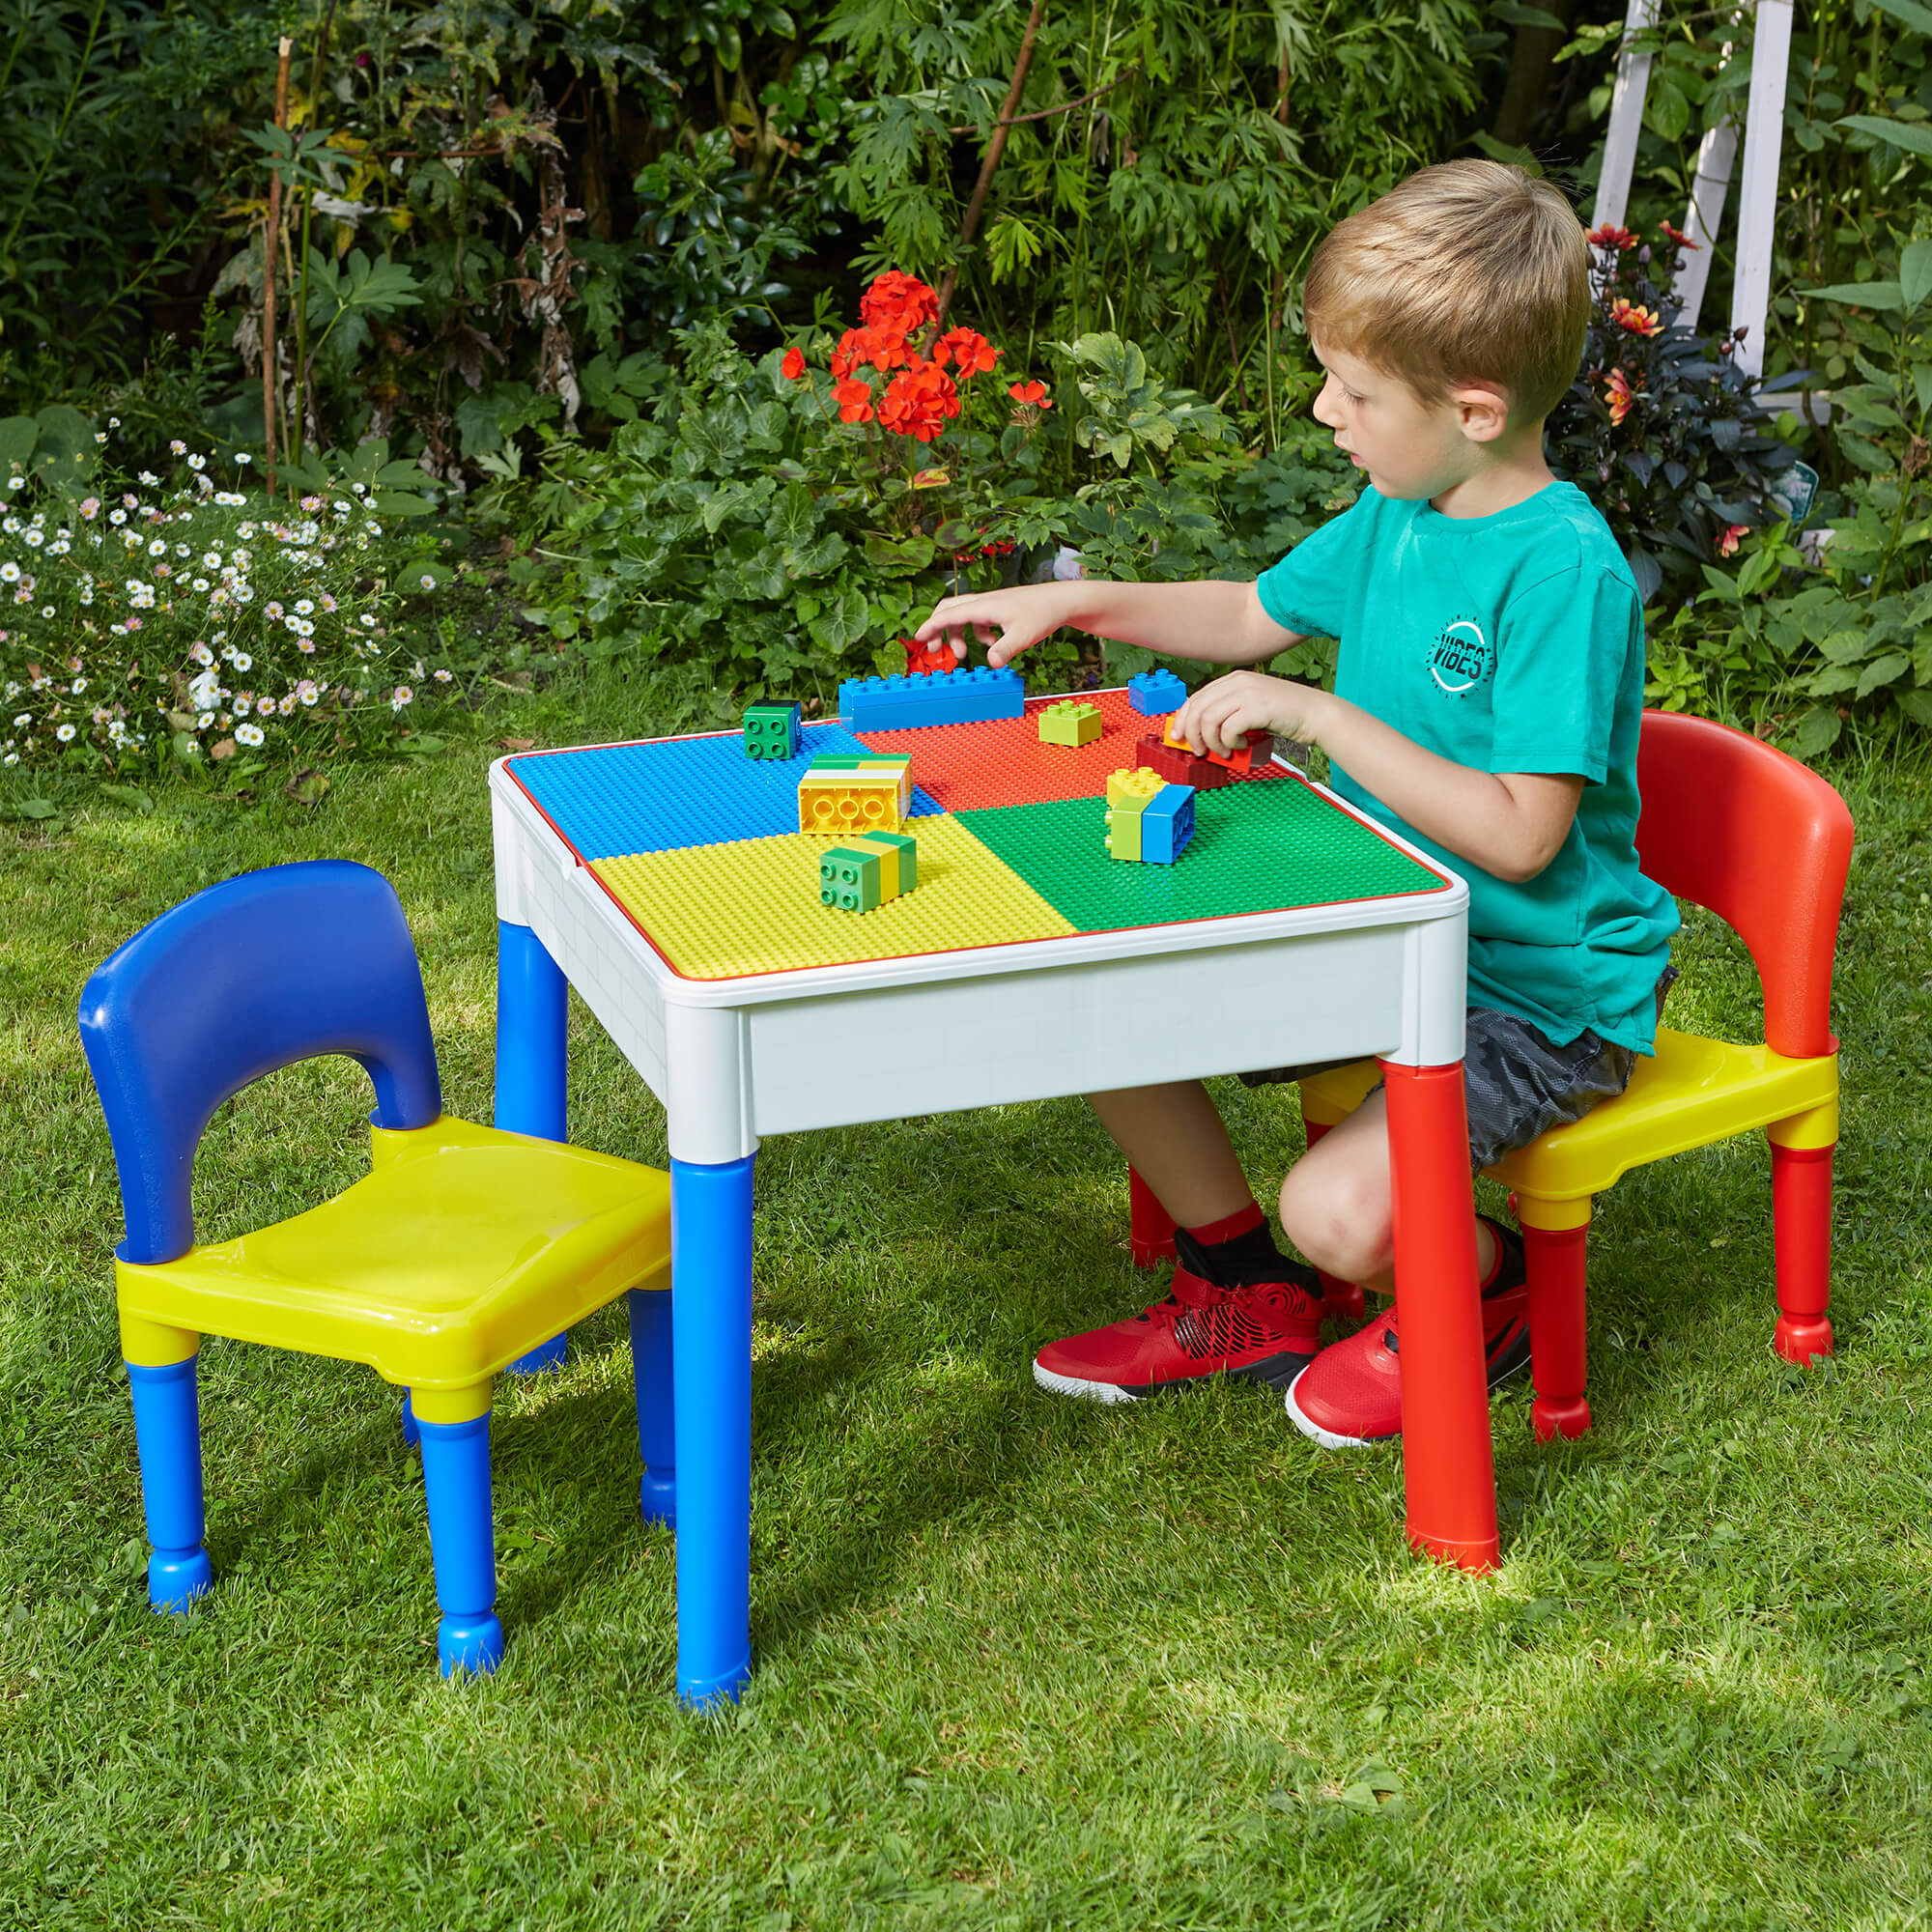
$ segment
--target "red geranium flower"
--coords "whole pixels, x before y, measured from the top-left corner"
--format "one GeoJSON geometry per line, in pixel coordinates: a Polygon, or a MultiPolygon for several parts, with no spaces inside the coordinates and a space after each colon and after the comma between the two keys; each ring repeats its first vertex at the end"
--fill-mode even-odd
{"type": "Polygon", "coordinates": [[[1621,425],[1639,392],[1632,388],[1622,368],[1613,368],[1604,380],[1609,416],[1612,425],[1621,425]]]}
{"type": "Polygon", "coordinates": [[[952,380],[935,366],[927,365],[896,374],[887,385],[879,404],[879,421],[887,430],[926,443],[942,433],[945,421],[959,414],[960,407],[957,391],[952,380]]]}
{"type": "Polygon", "coordinates": [[[943,369],[951,361],[956,361],[960,381],[966,380],[976,373],[990,372],[1002,352],[972,328],[960,327],[946,332],[933,346],[932,361],[943,369]]]}
{"type": "Polygon", "coordinates": [[[1695,242],[1685,233],[1679,230],[1665,220],[1660,224],[1661,231],[1666,240],[1677,247],[1694,250],[1700,249],[1702,244],[1695,242]]]}
{"type": "Polygon", "coordinates": [[[1653,336],[1661,332],[1662,326],[1662,320],[1654,309],[1634,304],[1620,297],[1611,305],[1611,321],[1629,332],[1646,337],[1653,336]]]}
{"type": "Polygon", "coordinates": [[[846,329],[829,360],[834,377],[842,377],[858,366],[870,366],[884,373],[907,363],[917,365],[921,358],[908,349],[905,330],[893,322],[846,329]]]}
{"type": "Polygon", "coordinates": [[[1606,224],[1588,233],[1585,240],[1590,245],[1620,250],[1636,247],[1638,238],[1631,231],[1621,226],[1606,224]]]}
{"type": "Polygon", "coordinates": [[[855,377],[835,383],[832,395],[838,408],[840,421],[844,423],[864,423],[872,420],[871,390],[868,384],[855,377]]]}
{"type": "Polygon", "coordinates": [[[787,380],[797,380],[805,375],[807,364],[803,354],[797,347],[790,347],[785,350],[781,365],[782,377],[787,380]]]}
{"type": "Polygon", "coordinates": [[[862,322],[870,325],[886,323],[907,335],[938,318],[937,296],[929,286],[903,271],[886,270],[874,279],[859,302],[862,322]]]}
{"type": "Polygon", "coordinates": [[[1010,384],[1009,391],[1010,397],[1020,405],[1045,410],[1053,407],[1051,400],[1047,398],[1045,384],[1038,382],[1010,384]]]}

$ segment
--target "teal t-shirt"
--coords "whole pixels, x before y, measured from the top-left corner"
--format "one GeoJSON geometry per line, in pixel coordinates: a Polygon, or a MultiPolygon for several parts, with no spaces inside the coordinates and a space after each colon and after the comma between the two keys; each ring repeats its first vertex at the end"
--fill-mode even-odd
{"type": "Polygon", "coordinates": [[[1653,1050],[1656,990],[1679,919],[1673,898],[1640,872],[1634,842],[1639,804],[1634,772],[1645,669],[1641,606],[1632,575],[1603,518],[1575,485],[1559,482],[1489,518],[1449,519],[1423,501],[1385,500],[1372,488],[1259,579],[1263,608],[1283,628],[1339,639],[1336,691],[1419,745],[1469,768],[1492,773],[1577,774],[1586,781],[1576,817],[1556,857],[1531,881],[1504,882],[1417,833],[1337,767],[1331,781],[1338,793],[1459,873],[1469,884],[1469,1001],[1526,1017],[1561,1045],[1586,1030],[1643,1053],[1653,1050]]]}

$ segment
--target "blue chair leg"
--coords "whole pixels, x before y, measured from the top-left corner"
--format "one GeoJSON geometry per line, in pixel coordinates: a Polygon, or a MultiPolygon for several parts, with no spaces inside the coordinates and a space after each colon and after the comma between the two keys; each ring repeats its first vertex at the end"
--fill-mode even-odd
{"type": "Polygon", "coordinates": [[[692,1707],[737,1698],[750,1678],[749,1597],[753,1188],[754,1155],[714,1166],[672,1161],[674,1441],[677,1487],[678,1693],[692,1707]]]}
{"type": "Polygon", "coordinates": [[[640,1486],[640,1509],[643,1521],[675,1528],[676,1501],[671,1295],[661,1289],[629,1291],[627,1297],[632,1348],[638,1430],[643,1469],[640,1486]]]}
{"type": "Polygon", "coordinates": [[[212,1587],[212,1563],[203,1546],[205,1520],[196,1375],[198,1356],[191,1355],[184,1361],[156,1368],[128,1363],[147,1530],[153,1548],[148,1568],[149,1600],[155,1611],[184,1612],[212,1587]]]}
{"type": "Polygon", "coordinates": [[[418,1447],[420,1437],[419,1426],[414,1414],[409,1391],[405,1389],[401,1417],[402,1434],[406,1449],[418,1447]]]}
{"type": "Polygon", "coordinates": [[[493,1672],[503,1658],[503,1628],[495,1613],[496,1588],[489,1452],[489,1414],[451,1424],[418,1420],[435,1579],[440,1611],[437,1650],[445,1678],[461,1670],[483,1676],[493,1672]]]}
{"type": "MultiPolygon", "coordinates": [[[[499,921],[495,1125],[505,1130],[561,1142],[567,1140],[567,982],[530,927],[499,921]]],[[[513,1373],[531,1374],[561,1365],[566,1354],[566,1337],[560,1334],[511,1363],[513,1373]]]]}

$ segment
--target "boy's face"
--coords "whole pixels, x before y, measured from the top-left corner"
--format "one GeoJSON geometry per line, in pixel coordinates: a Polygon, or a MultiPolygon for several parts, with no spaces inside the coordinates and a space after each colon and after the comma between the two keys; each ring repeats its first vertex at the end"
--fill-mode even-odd
{"type": "Polygon", "coordinates": [[[1354,355],[1316,344],[1315,351],[1328,377],[1312,411],[1318,420],[1334,432],[1336,446],[1350,455],[1382,497],[1405,500],[1438,497],[1467,479],[1485,462],[1485,448],[1503,429],[1502,399],[1485,391],[1463,391],[1436,403],[1422,402],[1404,381],[1354,355]],[[1469,396],[1484,395],[1499,407],[1493,412],[1471,407],[1469,396]]]}

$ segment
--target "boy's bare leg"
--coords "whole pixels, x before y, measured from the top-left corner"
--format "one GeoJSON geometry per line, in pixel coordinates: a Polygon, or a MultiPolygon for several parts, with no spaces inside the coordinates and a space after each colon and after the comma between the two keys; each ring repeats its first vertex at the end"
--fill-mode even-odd
{"type": "Polygon", "coordinates": [[[1099,1120],[1174,1220],[1183,1228],[1207,1227],[1245,1208],[1254,1197],[1216,1108],[1199,1080],[1093,1094],[1086,1096],[1099,1120]]]}
{"type": "MultiPolygon", "coordinates": [[[[1318,1142],[1292,1170],[1282,1184],[1279,1207],[1283,1232],[1311,1264],[1333,1276],[1383,1293],[1394,1293],[1392,1183],[1384,1094],[1378,1091],[1318,1142]]],[[[1494,1231],[1477,1219],[1478,1279],[1487,1281],[1496,1262],[1494,1231]]]]}

